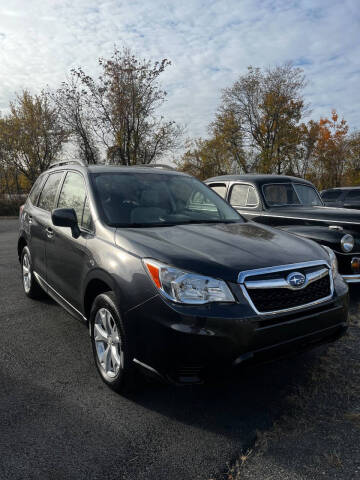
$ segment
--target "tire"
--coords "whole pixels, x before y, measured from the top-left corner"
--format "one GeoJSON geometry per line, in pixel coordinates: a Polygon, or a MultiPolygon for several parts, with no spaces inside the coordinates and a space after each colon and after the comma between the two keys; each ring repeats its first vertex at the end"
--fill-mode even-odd
{"type": "Polygon", "coordinates": [[[110,388],[119,393],[127,393],[132,391],[139,386],[139,374],[132,361],[133,358],[130,340],[126,336],[124,326],[118,309],[116,303],[116,299],[114,293],[110,291],[99,295],[94,300],[90,314],[90,324],[91,340],[95,364],[103,380],[110,388]]]}
{"type": "Polygon", "coordinates": [[[24,291],[27,296],[32,299],[38,299],[45,298],[46,294],[35,278],[33,271],[32,261],[30,252],[29,247],[25,246],[22,251],[21,256],[22,280],[24,291]]]}

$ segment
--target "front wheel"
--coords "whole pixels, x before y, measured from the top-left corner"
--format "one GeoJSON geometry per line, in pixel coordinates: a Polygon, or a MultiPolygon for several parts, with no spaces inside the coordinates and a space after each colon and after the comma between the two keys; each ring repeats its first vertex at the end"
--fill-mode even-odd
{"type": "Polygon", "coordinates": [[[35,299],[43,298],[45,296],[45,292],[38,283],[34,275],[31,256],[29,248],[25,246],[22,251],[21,257],[22,277],[24,291],[26,295],[30,298],[35,299]]]}
{"type": "Polygon", "coordinates": [[[138,374],[132,361],[130,340],[126,338],[124,329],[120,314],[116,305],[115,295],[111,292],[107,292],[97,296],[93,304],[90,315],[91,339],[94,358],[96,366],[103,380],[109,387],[118,392],[124,393],[133,389],[138,382],[138,374]]]}

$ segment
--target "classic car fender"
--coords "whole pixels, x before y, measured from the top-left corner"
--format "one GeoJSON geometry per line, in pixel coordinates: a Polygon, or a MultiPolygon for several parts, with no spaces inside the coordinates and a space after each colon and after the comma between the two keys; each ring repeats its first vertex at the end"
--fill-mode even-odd
{"type": "Polygon", "coordinates": [[[325,226],[303,225],[289,225],[277,227],[290,233],[293,233],[300,236],[311,239],[323,245],[325,245],[331,248],[336,252],[343,253],[341,246],[341,240],[344,235],[349,234],[353,235],[355,242],[353,253],[360,252],[360,241],[358,233],[351,230],[340,227],[338,229],[334,227],[325,226]]]}

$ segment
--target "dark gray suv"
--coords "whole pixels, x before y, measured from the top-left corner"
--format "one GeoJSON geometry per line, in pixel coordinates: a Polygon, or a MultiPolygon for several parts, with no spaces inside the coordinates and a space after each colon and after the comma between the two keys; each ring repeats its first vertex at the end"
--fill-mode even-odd
{"type": "Polygon", "coordinates": [[[140,371],[179,384],[200,382],[216,372],[229,371],[244,362],[256,361],[296,351],[338,338],[347,328],[348,306],[348,288],[337,271],[336,259],[332,251],[311,241],[246,220],[212,190],[191,176],[169,170],[143,167],[84,166],[75,161],[55,165],[37,179],[21,212],[18,250],[25,294],[35,299],[46,292],[74,316],[89,324],[95,362],[104,381],[116,391],[130,388],[140,371]]]}

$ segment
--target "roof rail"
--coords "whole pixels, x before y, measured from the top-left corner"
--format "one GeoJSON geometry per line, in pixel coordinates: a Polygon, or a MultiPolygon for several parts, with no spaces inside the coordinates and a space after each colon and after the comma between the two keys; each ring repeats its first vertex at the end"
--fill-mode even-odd
{"type": "Polygon", "coordinates": [[[87,164],[85,163],[80,160],[74,159],[75,160],[70,160],[55,162],[50,165],[49,168],[51,168],[64,165],[73,164],[77,164],[82,166],[87,167],[87,164]]]}
{"type": "Polygon", "coordinates": [[[170,166],[171,165],[161,164],[135,164],[137,165],[132,165],[132,167],[136,167],[140,168],[145,167],[152,168],[156,168],[168,170],[174,170],[176,169],[170,166]]]}

